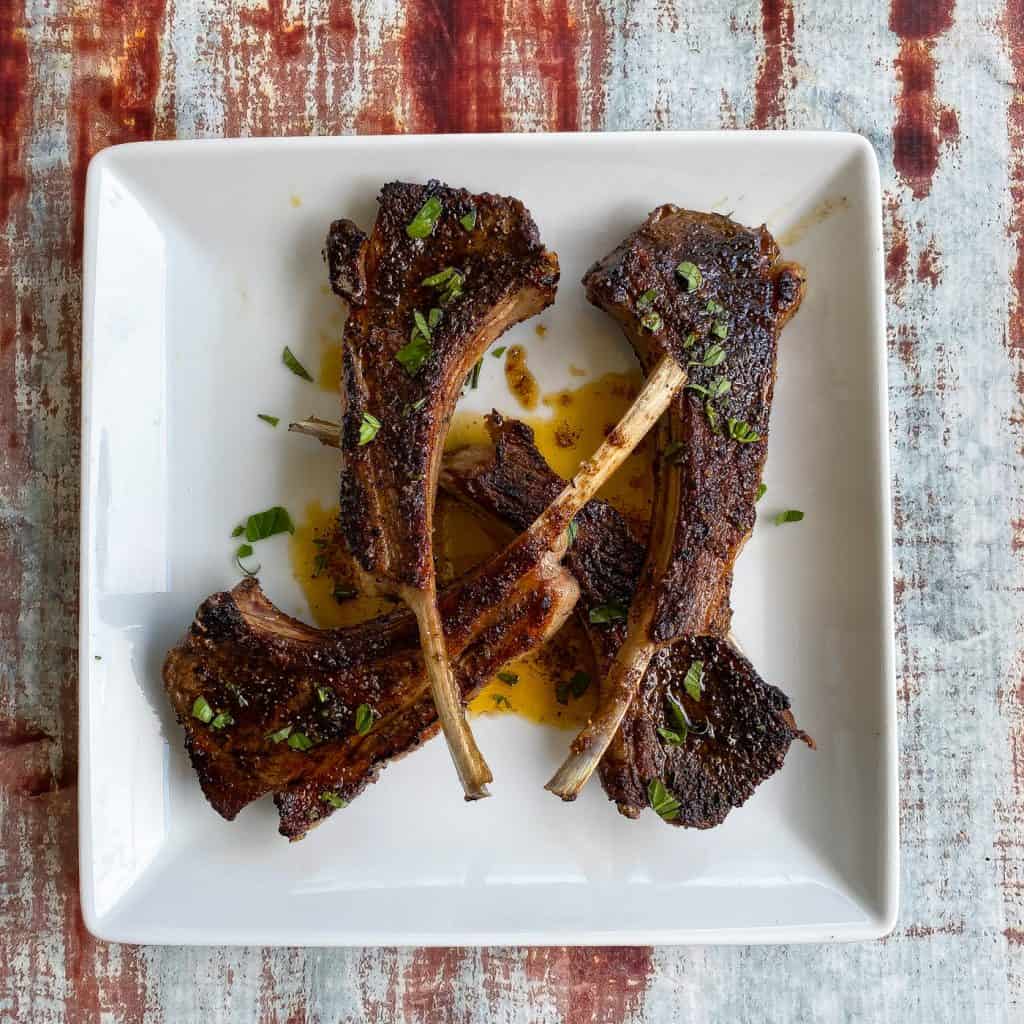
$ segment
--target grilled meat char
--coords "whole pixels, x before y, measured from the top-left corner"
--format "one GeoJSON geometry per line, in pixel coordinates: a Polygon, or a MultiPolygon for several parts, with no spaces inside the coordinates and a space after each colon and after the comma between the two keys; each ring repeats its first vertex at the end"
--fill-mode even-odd
{"type": "Polygon", "coordinates": [[[654,538],[644,589],[650,588],[649,639],[659,644],[706,633],[729,588],[733,563],[754,524],[756,496],[766,455],[779,332],[800,305],[806,283],[800,266],[781,261],[778,247],[766,228],[746,229],[723,215],[690,212],[668,204],[653,211],[641,227],[583,277],[588,299],[617,319],[647,372],[665,351],[689,367],[689,384],[674,400],[657,436],[663,457],[655,460],[654,538]],[[712,398],[718,380],[729,381],[728,391],[712,398]],[[724,360],[710,367],[699,364],[716,362],[715,345],[725,353],[724,360]]]}
{"type": "MultiPolygon", "coordinates": [[[[168,653],[163,672],[165,688],[186,736],[186,747],[207,800],[222,816],[232,820],[245,805],[269,792],[276,792],[283,834],[296,839],[341,803],[358,795],[388,761],[405,754],[436,733],[439,721],[428,689],[415,620],[404,610],[345,629],[314,629],[282,613],[269,602],[255,580],[246,579],[229,592],[214,595],[202,604],[184,639],[168,653]],[[358,710],[365,703],[372,713],[372,728],[361,734],[358,710]],[[210,709],[204,722],[199,698],[210,709]]],[[[501,553],[441,595],[440,608],[462,698],[467,701],[504,663],[530,650],[556,631],[574,607],[579,592],[576,583],[552,558],[526,567],[501,553]]]]}
{"type": "MultiPolygon", "coordinates": [[[[648,804],[647,786],[651,779],[660,778],[682,806],[671,825],[705,828],[720,824],[730,810],[744,803],[758,786],[781,767],[792,740],[810,738],[796,727],[785,693],[762,680],[749,661],[724,639],[729,620],[727,594],[720,610],[710,617],[712,636],[685,638],[662,648],[651,661],[638,693],[598,768],[605,791],[624,815],[635,819],[648,804]],[[668,697],[682,705],[696,731],[677,747],[664,744],[658,729],[679,730],[668,697]],[[697,702],[685,691],[684,680],[694,660],[704,665],[702,698],[697,702]]],[[[525,529],[565,483],[551,470],[534,444],[531,428],[493,413],[488,422],[494,447],[471,446],[446,456],[441,475],[441,488],[519,530],[525,529]]],[[[599,667],[607,668],[625,638],[625,623],[591,624],[589,610],[612,604],[627,606],[637,590],[646,550],[617,511],[602,500],[592,500],[576,517],[577,535],[563,562],[581,586],[578,610],[589,635],[599,667]]]]}
{"type": "Polygon", "coordinates": [[[513,324],[540,312],[553,302],[558,279],[557,257],[544,248],[530,214],[519,200],[484,194],[476,195],[432,181],[426,186],[395,182],[381,188],[377,220],[369,238],[347,219],[333,222],[325,245],[331,287],[351,307],[343,338],[341,521],[348,548],[364,571],[387,588],[408,587],[423,590],[433,577],[431,527],[439,462],[451,415],[468,373],[493,341],[513,324]],[[407,230],[431,199],[437,203],[437,217],[426,237],[410,237],[407,230]],[[419,352],[409,351],[418,311],[428,322],[429,339],[420,337],[419,352]],[[360,435],[366,413],[381,423],[376,435],[368,444],[360,435]],[[459,276],[429,284],[423,283],[451,269],[459,276]]]}
{"type": "Polygon", "coordinates": [[[558,278],[557,257],[543,248],[534,222],[520,201],[486,194],[476,195],[432,181],[425,186],[395,182],[381,188],[377,220],[369,238],[348,220],[332,224],[325,249],[332,288],[350,305],[342,343],[342,396],[340,504],[344,538],[362,573],[361,589],[399,594],[416,616],[431,690],[452,757],[468,800],[486,798],[492,775],[475,743],[461,708],[438,613],[432,543],[432,524],[439,462],[451,416],[467,375],[490,344],[510,326],[541,311],[553,301],[558,278]]]}

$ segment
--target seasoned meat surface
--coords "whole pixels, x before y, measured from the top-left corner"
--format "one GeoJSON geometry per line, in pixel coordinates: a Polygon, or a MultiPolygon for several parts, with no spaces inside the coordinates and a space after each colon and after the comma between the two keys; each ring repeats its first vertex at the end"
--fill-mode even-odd
{"type": "Polygon", "coordinates": [[[426,589],[433,574],[431,528],[438,467],[450,417],[468,373],[490,345],[508,327],[543,310],[553,301],[558,278],[557,257],[544,248],[529,212],[518,199],[469,192],[432,181],[426,185],[393,182],[381,188],[377,220],[369,237],[348,220],[335,221],[326,242],[329,281],[350,310],[343,337],[341,519],[349,548],[366,573],[386,587],[426,589]]]}
{"type": "MultiPolygon", "coordinates": [[[[598,768],[604,788],[623,814],[635,818],[648,803],[647,784],[659,778],[682,805],[670,824],[702,828],[719,824],[733,807],[742,805],[758,785],[779,769],[793,739],[810,740],[795,724],[785,694],[762,680],[751,664],[720,635],[684,639],[661,649],[653,658],[638,693],[598,768]],[[671,701],[677,702],[693,724],[693,731],[678,747],[665,743],[657,730],[681,730],[671,701]],[[685,677],[696,660],[703,663],[703,694],[694,701],[684,688],[685,677]]],[[[445,490],[522,531],[564,485],[534,445],[532,430],[520,422],[503,420],[496,412],[488,420],[494,448],[474,446],[446,455],[440,483],[445,490]]],[[[608,604],[628,605],[636,591],[646,551],[617,510],[595,499],[576,517],[577,535],[564,563],[581,585],[579,610],[601,668],[608,666],[625,637],[625,622],[590,623],[589,610],[608,604]]],[[[725,627],[729,617],[715,614],[709,620],[715,630],[725,627]]]]}
{"type": "MultiPolygon", "coordinates": [[[[413,749],[437,731],[437,716],[427,685],[415,620],[408,612],[398,612],[346,629],[322,630],[309,627],[279,611],[269,602],[254,579],[205,600],[182,642],[168,653],[163,672],[166,691],[186,735],[186,747],[206,797],[217,812],[230,820],[248,803],[269,792],[278,792],[282,833],[294,839],[372,782],[384,763],[413,749]],[[366,711],[373,717],[367,732],[366,711]]],[[[440,608],[458,685],[465,701],[505,663],[538,645],[559,627],[578,600],[578,586],[552,559],[525,568],[501,554],[441,595],[440,608]]]]}
{"type": "Polygon", "coordinates": [[[655,210],[635,233],[588,271],[583,280],[589,300],[617,319],[648,372],[665,351],[689,367],[690,383],[675,399],[658,435],[661,457],[655,460],[656,488],[652,534],[663,539],[652,552],[646,586],[650,589],[649,640],[658,643],[707,633],[728,592],[733,562],[755,522],[754,505],[766,454],[779,332],[801,303],[805,278],[801,267],[781,261],[778,247],[765,227],[748,229],[721,215],[690,212],[668,204],[655,210]]]}

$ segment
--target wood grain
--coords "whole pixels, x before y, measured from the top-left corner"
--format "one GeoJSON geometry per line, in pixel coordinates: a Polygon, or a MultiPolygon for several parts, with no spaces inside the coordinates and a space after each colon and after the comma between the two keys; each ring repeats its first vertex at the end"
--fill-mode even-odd
{"type": "Polygon", "coordinates": [[[1012,1021],[1024,1016],[1024,641],[1020,599],[1024,575],[1024,2],[897,0],[687,2],[683,0],[530,0],[484,4],[470,0],[8,0],[0,5],[0,580],[0,1021],[486,1021],[502,1022],[609,1021],[1012,1021]],[[83,929],[78,907],[75,793],[81,209],[87,160],[108,144],[149,138],[367,132],[746,127],[845,128],[866,134],[880,154],[886,209],[902,785],[903,895],[900,926],[886,941],[846,947],[384,951],[128,948],[97,943],[83,929]]]}

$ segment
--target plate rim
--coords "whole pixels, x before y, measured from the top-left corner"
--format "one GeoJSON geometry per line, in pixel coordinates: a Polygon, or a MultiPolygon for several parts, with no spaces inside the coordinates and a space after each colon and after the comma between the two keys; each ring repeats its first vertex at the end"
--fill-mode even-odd
{"type": "Polygon", "coordinates": [[[518,945],[753,945],[875,940],[890,934],[897,922],[900,896],[899,782],[891,447],[889,440],[888,363],[881,184],[877,153],[867,137],[853,131],[719,129],[663,131],[644,129],[607,132],[535,132],[312,136],[176,139],[124,143],[101,150],[89,163],[86,180],[83,245],[80,451],[79,646],[78,758],[79,892],[84,924],[91,934],[103,941],[153,945],[417,946],[422,947],[518,945]],[[880,566],[886,581],[880,594],[883,625],[882,733],[884,804],[880,817],[883,833],[875,848],[883,860],[877,890],[858,903],[868,922],[829,926],[823,924],[605,932],[554,928],[525,933],[467,930],[418,935],[393,931],[374,933],[345,931],[305,937],[291,928],[260,927],[261,936],[242,928],[221,930],[177,928],[165,930],[127,927],[117,921],[117,903],[104,915],[97,914],[91,871],[93,863],[92,822],[89,806],[94,784],[89,724],[91,660],[89,598],[92,583],[91,522],[87,485],[93,455],[90,444],[99,191],[104,174],[116,171],[118,160],[143,160],[159,151],[265,150],[335,148],[367,143],[403,149],[427,141],[459,145],[541,145],[559,142],[579,147],[612,141],[660,145],[683,141],[712,140],[749,145],[759,140],[783,146],[806,140],[849,147],[849,157],[865,159],[870,203],[869,278],[873,303],[869,345],[877,387],[876,458],[881,481],[875,497],[880,513],[880,566]]]}

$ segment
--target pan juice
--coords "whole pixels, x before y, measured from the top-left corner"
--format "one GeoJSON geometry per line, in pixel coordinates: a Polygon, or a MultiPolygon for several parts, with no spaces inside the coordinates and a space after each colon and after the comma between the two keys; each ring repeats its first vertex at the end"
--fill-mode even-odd
{"type": "MultiPolygon", "coordinates": [[[[503,667],[469,704],[471,715],[514,713],[542,724],[578,730],[596,707],[596,672],[586,632],[575,614],[550,641],[534,652],[503,667]]],[[[518,416],[515,402],[501,414],[524,421],[533,429],[536,445],[554,471],[566,479],[596,449],[639,392],[642,380],[638,371],[631,374],[608,374],[577,387],[544,394],[540,404],[544,412],[518,416]]],[[[293,571],[305,594],[313,621],[322,628],[352,625],[396,608],[399,603],[391,599],[354,597],[352,566],[337,536],[337,508],[311,502],[290,541],[293,571]]],[[[485,514],[476,512],[439,492],[436,511],[434,540],[439,589],[459,577],[507,544],[512,535],[508,528],[485,514]]],[[[651,501],[650,444],[643,441],[600,493],[641,531],[649,520],[651,501]]],[[[452,421],[445,450],[491,444],[483,415],[457,410],[452,421]]]]}

